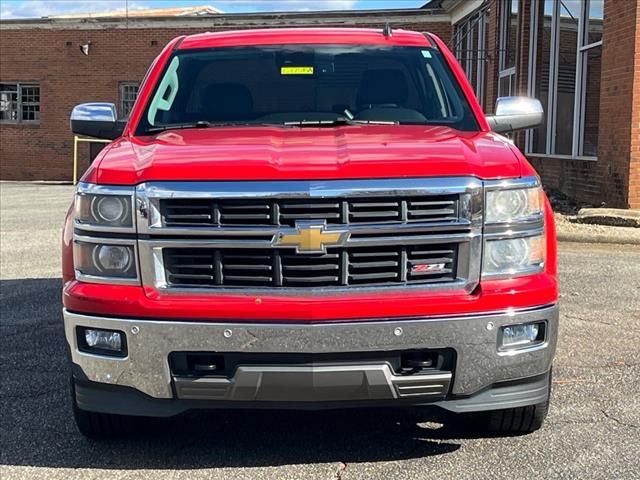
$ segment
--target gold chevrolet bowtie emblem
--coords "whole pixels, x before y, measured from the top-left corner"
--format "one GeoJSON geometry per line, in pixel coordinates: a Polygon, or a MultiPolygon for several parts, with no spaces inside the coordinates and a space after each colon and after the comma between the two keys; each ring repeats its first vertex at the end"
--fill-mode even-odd
{"type": "Polygon", "coordinates": [[[276,243],[277,246],[295,246],[298,253],[325,253],[327,247],[343,245],[347,238],[349,232],[343,231],[325,231],[325,224],[310,224],[298,222],[296,224],[295,233],[281,233],[276,243]]]}

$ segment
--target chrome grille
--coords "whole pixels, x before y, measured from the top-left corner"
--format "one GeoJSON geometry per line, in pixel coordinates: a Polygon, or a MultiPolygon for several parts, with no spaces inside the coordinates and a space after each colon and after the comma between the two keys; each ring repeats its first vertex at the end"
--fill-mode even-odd
{"type": "Polygon", "coordinates": [[[296,254],[284,249],[266,249],[164,248],[164,263],[168,284],[186,287],[226,286],[231,287],[280,287],[397,285],[442,282],[450,282],[456,279],[457,246],[449,244],[430,244],[396,248],[371,247],[328,249],[326,254],[304,255],[296,254]],[[434,265],[443,267],[436,270],[415,268],[434,265]]]}
{"type": "Polygon", "coordinates": [[[270,292],[312,289],[329,293],[360,287],[454,289],[473,290],[479,281],[482,237],[482,182],[474,178],[448,177],[444,178],[327,181],[225,182],[155,182],[138,185],[136,194],[139,258],[143,285],[168,293],[189,290],[219,292],[225,289],[270,292]]]}
{"type": "Polygon", "coordinates": [[[172,198],[160,200],[160,211],[163,223],[166,227],[201,226],[253,226],[260,225],[293,226],[297,220],[322,220],[329,224],[355,224],[385,222],[449,222],[458,220],[458,195],[441,195],[393,198],[385,197],[370,197],[351,200],[333,199],[307,199],[303,200],[287,199],[254,199],[248,200],[226,199],[188,199],[172,198]]]}

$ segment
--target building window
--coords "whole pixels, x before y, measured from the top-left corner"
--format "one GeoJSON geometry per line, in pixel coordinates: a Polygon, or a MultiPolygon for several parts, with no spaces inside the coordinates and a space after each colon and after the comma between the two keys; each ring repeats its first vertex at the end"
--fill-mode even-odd
{"type": "Polygon", "coordinates": [[[458,61],[464,70],[471,85],[474,89],[477,98],[482,106],[485,107],[486,83],[487,37],[489,14],[489,7],[484,7],[461,20],[454,25],[454,51],[458,61]]]}
{"type": "Polygon", "coordinates": [[[0,123],[39,123],[40,119],[40,86],[36,84],[18,83],[0,83],[0,123]]]}
{"type": "Polygon", "coordinates": [[[571,0],[533,0],[531,6],[531,26],[529,76],[529,94],[540,99],[546,112],[546,120],[543,126],[531,131],[527,136],[526,152],[532,153],[578,157],[595,157],[597,153],[601,64],[603,9],[603,0],[586,0],[579,2],[571,0]]]}
{"type": "Polygon", "coordinates": [[[581,38],[579,52],[580,81],[581,81],[577,116],[576,120],[578,124],[577,152],[578,156],[597,156],[597,148],[599,116],[602,45],[603,7],[603,0],[590,0],[584,10],[584,20],[581,32],[581,38]]]}
{"type": "Polygon", "coordinates": [[[499,97],[514,95],[516,94],[516,77],[517,53],[519,41],[518,36],[519,6],[519,0],[502,0],[500,11],[499,57],[498,61],[499,67],[498,92],[499,97]]]}
{"type": "Polygon", "coordinates": [[[137,97],[139,88],[139,84],[135,82],[124,82],[120,84],[120,116],[124,118],[129,116],[134,104],[137,97]]]}

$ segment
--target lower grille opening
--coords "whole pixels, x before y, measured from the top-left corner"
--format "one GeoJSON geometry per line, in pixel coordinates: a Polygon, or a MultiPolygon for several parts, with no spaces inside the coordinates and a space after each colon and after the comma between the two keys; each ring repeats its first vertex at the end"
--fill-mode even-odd
{"type": "Polygon", "coordinates": [[[330,248],[324,254],[299,254],[291,249],[261,249],[165,248],[163,253],[168,286],[197,287],[288,287],[292,288],[399,285],[429,283],[446,283],[456,281],[457,275],[458,243],[400,246],[330,248]]]}
{"type": "Polygon", "coordinates": [[[407,376],[432,372],[453,372],[455,368],[456,356],[454,349],[440,349],[434,350],[420,349],[383,352],[363,352],[329,353],[318,354],[274,353],[267,354],[259,353],[182,352],[172,352],[169,356],[169,364],[173,375],[183,377],[215,377],[232,378],[237,366],[275,366],[279,365],[300,366],[361,365],[371,364],[376,365],[386,363],[390,365],[394,373],[398,375],[407,376]]]}
{"type": "Polygon", "coordinates": [[[217,375],[222,375],[225,371],[225,367],[224,356],[219,354],[205,353],[193,353],[191,354],[170,354],[170,360],[171,368],[174,374],[181,375],[192,375],[196,376],[217,375]]]}
{"type": "Polygon", "coordinates": [[[447,359],[436,351],[415,350],[401,353],[400,366],[400,371],[405,374],[417,373],[434,369],[442,369],[447,359]]]}

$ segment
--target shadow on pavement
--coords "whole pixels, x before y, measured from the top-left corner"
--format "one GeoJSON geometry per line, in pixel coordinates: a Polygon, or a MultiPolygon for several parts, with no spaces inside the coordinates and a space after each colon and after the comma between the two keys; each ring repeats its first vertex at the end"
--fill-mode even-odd
{"type": "Polygon", "coordinates": [[[460,438],[459,434],[448,427],[430,428],[417,425],[423,420],[415,410],[371,409],[312,412],[254,411],[199,411],[164,420],[151,420],[134,438],[104,442],[87,441],[77,431],[71,415],[66,346],[62,327],[60,279],[2,280],[0,287],[0,361],[1,374],[0,413],[1,464],[8,465],[84,468],[167,469],[173,468],[192,469],[207,467],[248,467],[327,462],[367,462],[390,461],[451,453],[461,446],[450,439],[460,438]]]}

